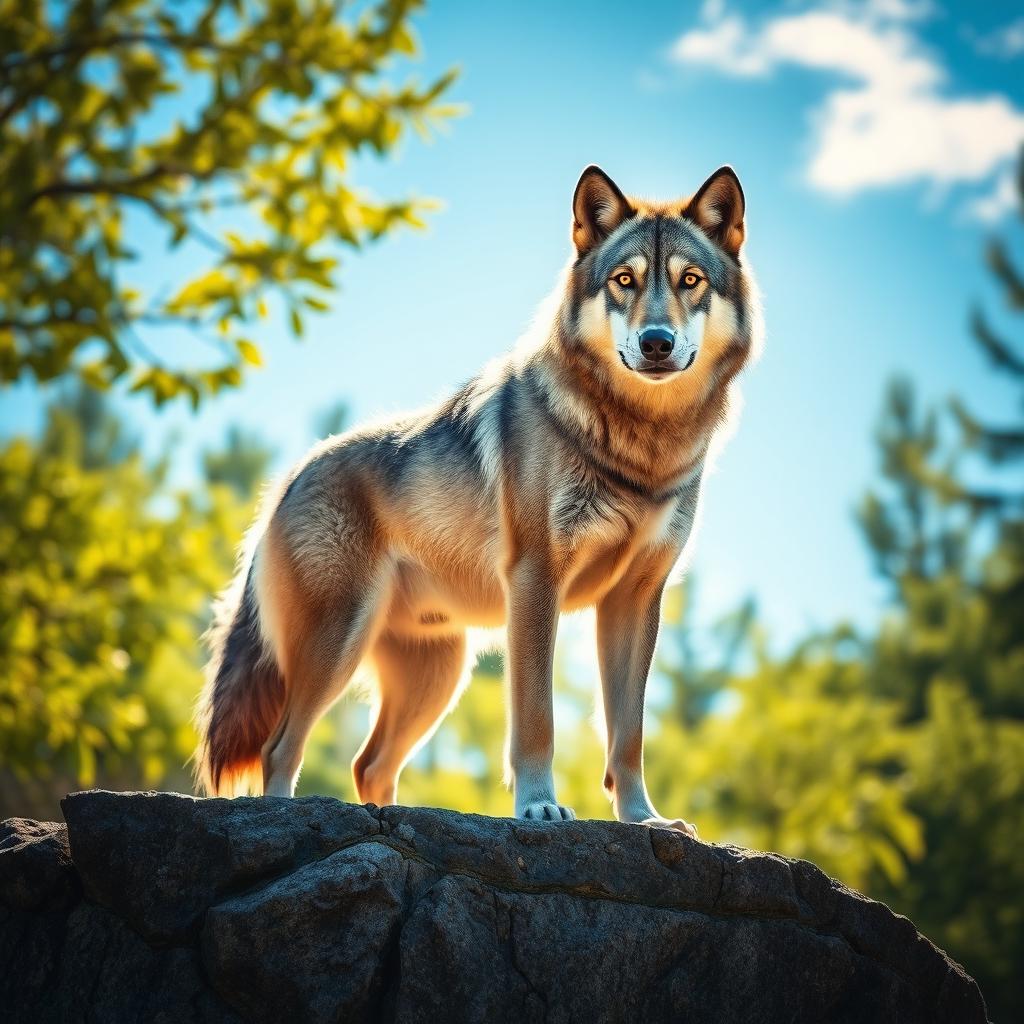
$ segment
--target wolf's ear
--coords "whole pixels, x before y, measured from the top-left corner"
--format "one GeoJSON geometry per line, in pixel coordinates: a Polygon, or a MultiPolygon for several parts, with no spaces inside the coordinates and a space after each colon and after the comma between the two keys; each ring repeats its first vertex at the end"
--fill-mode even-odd
{"type": "Polygon", "coordinates": [[[572,238],[578,254],[582,256],[596,246],[615,230],[620,224],[635,212],[621,191],[609,177],[596,165],[590,165],[583,172],[576,187],[573,200],[573,218],[572,238]]]}
{"type": "Polygon", "coordinates": [[[733,256],[737,256],[745,237],[744,217],[745,213],[745,201],[743,191],[737,176],[731,167],[723,166],[713,173],[700,188],[683,211],[683,215],[697,224],[714,241],[733,256]]]}

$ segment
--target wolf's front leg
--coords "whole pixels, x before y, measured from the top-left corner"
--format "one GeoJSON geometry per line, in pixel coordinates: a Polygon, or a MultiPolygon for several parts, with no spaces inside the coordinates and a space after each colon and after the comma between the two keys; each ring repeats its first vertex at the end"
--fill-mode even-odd
{"type": "Polygon", "coordinates": [[[559,612],[557,590],[552,573],[542,561],[523,558],[510,571],[507,580],[509,711],[508,762],[513,785],[516,816],[536,820],[572,820],[575,816],[571,809],[557,804],[552,771],[553,749],[552,671],[554,643],[559,612]]]}
{"type": "Polygon", "coordinates": [[[597,611],[598,648],[607,732],[607,753],[605,787],[612,795],[616,816],[619,820],[676,829],[696,837],[696,827],[681,819],[666,819],[656,812],[647,793],[643,772],[643,721],[646,684],[659,629],[661,597],[666,576],[659,573],[655,580],[645,573],[630,573],[599,604],[597,611]]]}

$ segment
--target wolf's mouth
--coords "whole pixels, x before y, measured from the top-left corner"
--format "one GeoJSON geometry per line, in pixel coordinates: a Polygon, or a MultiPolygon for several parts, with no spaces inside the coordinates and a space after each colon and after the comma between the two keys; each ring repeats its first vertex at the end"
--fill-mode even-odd
{"type": "Polygon", "coordinates": [[[629,364],[623,352],[619,350],[620,359],[625,367],[644,376],[655,378],[665,377],[688,370],[696,360],[697,352],[695,348],[687,357],[685,363],[679,364],[673,360],[660,363],[656,363],[645,360],[640,366],[634,367],[629,364]]]}

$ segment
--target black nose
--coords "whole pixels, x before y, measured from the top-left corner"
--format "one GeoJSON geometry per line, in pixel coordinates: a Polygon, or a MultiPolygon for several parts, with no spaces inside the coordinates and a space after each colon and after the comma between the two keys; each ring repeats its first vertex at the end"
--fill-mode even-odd
{"type": "Polygon", "coordinates": [[[674,345],[674,336],[672,332],[664,328],[658,327],[654,327],[643,330],[638,338],[642,355],[655,362],[666,359],[672,352],[674,345]]]}

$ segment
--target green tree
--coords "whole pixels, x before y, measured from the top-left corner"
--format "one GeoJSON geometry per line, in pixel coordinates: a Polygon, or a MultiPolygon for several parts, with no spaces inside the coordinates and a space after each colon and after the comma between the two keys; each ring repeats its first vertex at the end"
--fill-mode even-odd
{"type": "Polygon", "coordinates": [[[0,752],[0,814],[57,815],[56,800],[69,790],[92,786],[190,788],[186,762],[195,743],[189,715],[198,689],[202,655],[197,641],[207,622],[210,598],[230,575],[236,544],[251,514],[251,503],[228,484],[210,482],[198,500],[168,486],[166,459],[149,464],[95,391],[83,387],[51,406],[40,439],[15,438],[0,448],[0,752]]]}
{"type": "Polygon", "coordinates": [[[248,501],[256,494],[260,486],[266,479],[273,452],[265,446],[259,436],[236,425],[231,425],[228,429],[222,446],[208,449],[203,453],[202,462],[205,479],[212,484],[222,484],[230,487],[241,500],[248,501]]]}
{"type": "MultiPolygon", "coordinates": [[[[899,700],[908,740],[905,753],[908,805],[923,824],[925,854],[898,887],[878,877],[870,889],[906,914],[977,976],[996,1020],[1019,1017],[1024,1007],[1018,984],[1024,968],[1024,864],[1019,848],[1024,826],[1024,482],[1024,419],[994,425],[970,410],[970,402],[956,397],[942,410],[919,413],[910,384],[900,381],[890,389],[879,431],[884,483],[866,497],[859,515],[876,563],[891,587],[892,607],[878,634],[864,651],[865,684],[878,698],[899,700]]],[[[1018,408],[1024,409],[1024,354],[978,309],[971,317],[973,339],[1018,394],[1018,408]]],[[[989,246],[988,259],[1010,313],[1024,312],[1024,278],[1004,241],[989,246]]]]}
{"type": "Polygon", "coordinates": [[[352,162],[364,153],[389,154],[410,126],[424,134],[454,110],[440,102],[453,73],[426,84],[389,84],[393,61],[417,53],[410,20],[422,0],[382,0],[343,18],[339,0],[207,0],[182,5],[141,0],[0,0],[0,278],[0,382],[26,375],[44,381],[72,372],[99,388],[123,380],[159,403],[180,395],[193,401],[240,382],[245,364],[260,364],[260,350],[248,335],[274,297],[298,336],[306,310],[323,311],[337,278],[339,247],[356,248],[401,224],[418,225],[427,203],[408,198],[376,201],[352,185],[352,162]],[[143,288],[134,240],[141,228],[180,250],[187,277],[176,289],[143,288]],[[190,337],[209,344],[209,353],[189,364],[180,349],[190,337]]]}
{"type": "Polygon", "coordinates": [[[725,616],[705,632],[695,627],[693,610],[697,603],[698,582],[691,576],[679,584],[667,589],[662,611],[662,630],[655,670],[669,685],[667,702],[659,706],[659,713],[687,728],[696,727],[721,704],[729,686],[738,673],[740,666],[763,641],[757,625],[757,606],[753,598],[748,598],[733,612],[725,616]]]}
{"type": "Polygon", "coordinates": [[[808,639],[781,658],[769,649],[749,600],[710,629],[697,631],[692,623],[693,585],[669,592],[659,667],[668,694],[654,691],[646,759],[648,787],[661,813],[686,815],[697,823],[702,837],[809,859],[848,884],[863,887],[879,873],[900,883],[907,875],[907,863],[922,853],[921,825],[907,805],[904,789],[906,769],[900,762],[903,738],[898,703],[865,693],[859,650],[846,629],[808,639]]]}

